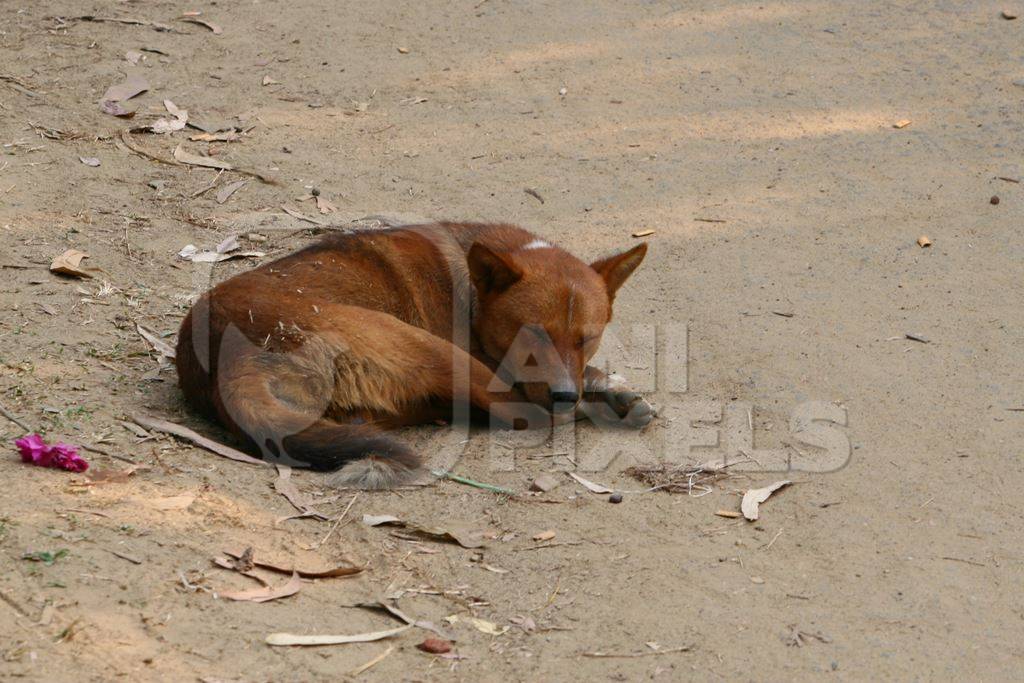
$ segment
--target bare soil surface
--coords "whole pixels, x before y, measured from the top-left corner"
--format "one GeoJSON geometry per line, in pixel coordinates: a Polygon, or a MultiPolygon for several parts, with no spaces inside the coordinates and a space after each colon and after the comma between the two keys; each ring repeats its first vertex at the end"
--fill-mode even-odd
{"type": "MultiPolygon", "coordinates": [[[[0,19],[0,403],[48,438],[92,446],[85,475],[25,466],[11,443],[23,430],[2,420],[0,515],[0,678],[43,681],[630,680],[1012,679],[1024,665],[1020,505],[1024,427],[1024,209],[1024,19],[1006,20],[993,2],[914,1],[465,2],[8,2],[0,19]],[[170,342],[190,302],[213,282],[311,242],[318,227],[281,208],[339,227],[367,215],[514,221],[588,259],[637,243],[632,233],[651,229],[649,258],[617,298],[616,316],[634,356],[613,368],[646,388],[661,414],[642,434],[577,427],[529,447],[501,447],[476,430],[454,471],[520,493],[512,498],[453,482],[386,494],[333,491],[324,476],[296,470],[294,482],[331,520],[303,517],[274,488],[273,470],[226,460],[174,438],[124,427],[127,416],[146,411],[222,440],[226,436],[183,406],[173,370],[135,329],[138,323],[170,342]],[[260,587],[256,581],[211,563],[226,550],[246,548],[287,566],[365,565],[356,576],[303,581],[298,594],[263,603],[227,600],[221,593],[260,587]],[[304,648],[268,646],[269,633],[354,634],[400,627],[395,617],[351,606],[389,595],[412,618],[429,621],[457,639],[448,659],[415,649],[430,633],[418,627],[379,642],[304,648]],[[623,469],[637,461],[683,463],[761,455],[693,494],[643,490],[623,469]],[[473,549],[362,523],[364,514],[390,514],[422,524],[484,531],[486,546],[473,549]],[[165,99],[205,128],[236,127],[238,141],[192,141],[199,129],[120,135],[167,117],[165,99]],[[799,439],[807,402],[847,419],[827,429],[846,453],[839,460],[799,439]],[[135,72],[146,78],[148,91],[123,103],[131,121],[99,110],[105,91],[135,72]],[[742,493],[783,478],[795,482],[763,503],[756,523],[714,514],[738,509],[742,493]],[[266,253],[208,266],[178,257],[187,244],[210,250],[236,234],[242,250],[266,253]],[[50,260],[70,248],[88,252],[89,280],[52,274],[50,260]],[[177,148],[272,178],[173,163],[177,148]],[[617,506],[564,474],[580,475],[626,493],[617,506]],[[649,325],[673,364],[653,382],[649,325]],[[549,472],[562,484],[546,494],[529,494],[529,482],[549,472]],[[195,10],[223,32],[178,19],[195,10]],[[236,179],[249,181],[221,204],[216,195],[236,179]],[[157,23],[88,22],[86,15],[157,23]],[[315,187],[328,214],[306,198],[315,187]]],[[[433,463],[454,461],[442,427],[421,427],[406,434],[433,463]]],[[[275,586],[289,577],[255,570],[275,586]]]]}

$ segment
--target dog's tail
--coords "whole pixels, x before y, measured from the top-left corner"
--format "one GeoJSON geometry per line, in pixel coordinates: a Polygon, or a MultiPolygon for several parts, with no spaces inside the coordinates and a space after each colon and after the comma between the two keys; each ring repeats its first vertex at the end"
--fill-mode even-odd
{"type": "Polygon", "coordinates": [[[407,446],[390,438],[372,426],[348,423],[340,423],[327,419],[321,419],[299,433],[284,438],[281,442],[286,456],[307,464],[313,469],[319,471],[337,471],[330,481],[337,487],[379,490],[421,482],[429,474],[422,468],[419,458],[407,446]]]}

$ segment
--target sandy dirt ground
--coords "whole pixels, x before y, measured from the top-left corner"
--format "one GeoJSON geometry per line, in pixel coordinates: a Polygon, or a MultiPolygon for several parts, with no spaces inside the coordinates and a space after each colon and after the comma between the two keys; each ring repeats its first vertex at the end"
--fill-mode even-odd
{"type": "MultiPolygon", "coordinates": [[[[3,420],[0,504],[0,679],[41,681],[630,680],[1012,679],[1024,665],[1020,506],[1024,428],[1024,246],[1024,19],[1010,20],[991,2],[922,1],[463,2],[23,2],[4,0],[0,16],[0,403],[46,437],[93,446],[85,475],[22,465],[11,443],[23,430],[3,420]],[[125,417],[145,411],[224,440],[225,435],[183,406],[173,371],[137,332],[138,323],[171,343],[188,305],[209,284],[308,243],[319,226],[286,213],[281,206],[338,228],[374,214],[514,221],[588,259],[635,244],[634,232],[651,229],[649,257],[617,299],[625,356],[615,368],[647,389],[661,416],[640,435],[578,427],[531,446],[501,447],[474,431],[455,471],[518,492],[511,498],[452,482],[387,494],[335,492],[321,475],[296,470],[294,482],[333,521],[302,517],[274,487],[274,471],[225,460],[171,437],[125,428],[125,417]],[[358,576],[302,581],[300,593],[268,602],[230,601],[220,594],[259,587],[256,581],[211,563],[227,549],[245,547],[286,566],[365,565],[358,576]],[[418,627],[378,642],[306,648],[268,646],[268,633],[354,634],[400,627],[395,617],[352,605],[396,597],[395,606],[457,639],[447,658],[415,649],[430,633],[418,627]],[[683,464],[758,455],[704,490],[653,493],[623,471],[636,461],[683,464]],[[484,532],[485,547],[471,549],[362,523],[367,513],[484,532]],[[237,141],[192,141],[199,128],[129,137],[130,152],[120,132],[166,118],[165,98],[186,111],[193,125],[240,130],[237,141]],[[99,111],[104,92],[133,73],[143,75],[149,91],[123,103],[132,121],[99,111]],[[185,244],[209,250],[235,234],[242,250],[266,253],[209,266],[178,257],[185,244]],[[794,481],[763,504],[757,523],[715,515],[737,510],[743,491],[782,479],[794,481]],[[91,280],[57,276],[47,266],[66,249],[87,251],[91,280]],[[177,148],[273,178],[170,163],[177,148]],[[567,470],[626,493],[619,506],[568,478],[567,470]],[[529,494],[529,482],[549,472],[562,484],[546,494],[529,494]],[[824,450],[800,436],[815,426],[831,438],[824,450]],[[179,19],[194,10],[223,32],[179,19]],[[237,179],[249,181],[221,204],[216,197],[237,179]],[[87,16],[140,19],[142,25],[83,20],[87,16]],[[652,327],[664,351],[656,362],[648,352],[652,327]],[[305,199],[316,188],[329,214],[305,199]]],[[[453,458],[441,427],[406,434],[432,462],[453,458]]],[[[276,586],[289,577],[256,570],[276,586]]]]}

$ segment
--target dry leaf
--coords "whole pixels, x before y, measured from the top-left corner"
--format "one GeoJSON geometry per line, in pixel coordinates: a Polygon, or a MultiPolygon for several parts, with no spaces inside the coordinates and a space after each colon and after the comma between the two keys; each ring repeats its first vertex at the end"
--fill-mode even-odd
{"type": "Polygon", "coordinates": [[[730,510],[720,509],[722,510],[717,510],[714,514],[721,517],[730,518],[739,518],[741,515],[741,513],[736,511],[730,510]]]}
{"type": "Polygon", "coordinates": [[[453,641],[457,638],[452,634],[440,628],[428,621],[414,619],[403,612],[395,606],[382,600],[377,600],[373,602],[358,603],[351,606],[355,607],[386,612],[408,625],[430,631],[447,640],[453,641]]]}
{"type": "Polygon", "coordinates": [[[104,113],[115,116],[126,118],[133,118],[136,112],[125,109],[119,102],[105,101],[100,102],[100,108],[104,113]]]}
{"type": "Polygon", "coordinates": [[[54,259],[49,268],[51,272],[76,277],[92,278],[91,274],[80,268],[80,263],[84,258],[88,258],[88,254],[79,250],[73,249],[69,249],[54,259]]]}
{"type": "Polygon", "coordinates": [[[325,226],[329,224],[318,219],[306,216],[300,212],[286,205],[282,205],[281,207],[284,212],[291,216],[300,220],[306,221],[319,226],[325,226]]]}
{"type": "Polygon", "coordinates": [[[278,477],[274,482],[275,491],[285,497],[294,507],[305,515],[317,517],[324,519],[329,519],[329,517],[314,508],[311,499],[305,494],[300,493],[291,478],[292,471],[291,467],[281,464],[277,464],[278,477]]]}
{"type": "Polygon", "coordinates": [[[231,196],[249,182],[245,180],[240,180],[228,184],[216,193],[216,202],[219,204],[224,204],[231,196]]]}
{"type": "Polygon", "coordinates": [[[251,464],[265,466],[269,464],[232,448],[202,436],[192,430],[180,425],[164,420],[145,415],[134,415],[131,419],[135,423],[144,428],[173,435],[191,442],[218,455],[234,460],[251,464]]]}
{"type": "Polygon", "coordinates": [[[264,75],[261,81],[261,85],[266,86],[280,84],[280,81],[275,80],[268,75],[264,75]]]}
{"type": "Polygon", "coordinates": [[[392,515],[372,515],[364,514],[362,519],[363,523],[369,526],[376,526],[388,524],[395,524],[402,525],[404,524],[399,518],[392,515]]]}
{"type": "Polygon", "coordinates": [[[635,238],[643,237],[651,235],[655,233],[655,231],[650,229],[645,229],[632,233],[632,236],[635,238]]]}
{"type": "Polygon", "coordinates": [[[496,624],[479,618],[462,615],[452,615],[443,619],[451,624],[460,623],[466,623],[472,626],[478,630],[488,635],[499,636],[507,632],[509,627],[500,627],[496,624]]]}
{"type": "Polygon", "coordinates": [[[157,134],[164,134],[184,129],[187,123],[188,117],[188,111],[179,109],[171,100],[164,100],[164,105],[167,110],[174,118],[172,119],[159,119],[150,126],[148,130],[157,134]]]}
{"type": "Polygon", "coordinates": [[[161,511],[182,510],[187,509],[196,499],[195,494],[181,494],[181,495],[159,498],[152,501],[152,506],[161,511]]]}
{"type": "Polygon", "coordinates": [[[569,471],[567,474],[590,491],[599,494],[612,493],[613,490],[602,485],[597,484],[581,477],[569,471]]]}
{"type": "Polygon", "coordinates": [[[932,241],[927,236],[923,235],[918,238],[917,243],[921,248],[929,247],[932,245],[932,241]]]}
{"type": "Polygon", "coordinates": [[[81,162],[85,165],[93,167],[97,167],[101,165],[100,159],[93,157],[80,157],[79,158],[81,162]]]}
{"type": "Polygon", "coordinates": [[[190,136],[189,140],[193,141],[216,142],[234,142],[240,139],[240,134],[232,129],[227,131],[210,133],[210,132],[201,133],[190,136]]]}
{"type": "Polygon", "coordinates": [[[766,487],[748,490],[743,496],[741,504],[741,509],[744,517],[750,521],[757,521],[759,514],[759,504],[765,501],[777,490],[792,483],[787,480],[782,480],[774,483],[766,487]]]}
{"type": "Polygon", "coordinates": [[[120,102],[128,100],[140,94],[149,90],[149,84],[141,74],[133,73],[126,78],[123,82],[109,87],[105,94],[101,99],[101,102],[120,102]]]}
{"type": "Polygon", "coordinates": [[[472,530],[450,525],[446,527],[431,527],[400,519],[391,515],[363,515],[363,523],[370,526],[393,525],[402,527],[414,535],[423,536],[433,540],[453,542],[465,548],[473,549],[485,546],[484,532],[477,530],[472,530]]]}
{"type": "Polygon", "coordinates": [[[554,539],[556,536],[556,532],[552,530],[547,530],[536,534],[532,537],[534,541],[546,541],[554,539]]]}
{"type": "Polygon", "coordinates": [[[187,22],[203,26],[210,30],[215,35],[219,35],[223,34],[223,29],[218,25],[195,16],[182,16],[181,21],[187,22]]]}
{"type": "Polygon", "coordinates": [[[234,168],[230,163],[220,160],[208,157],[204,157],[186,152],[180,143],[174,151],[173,155],[176,160],[183,164],[200,166],[225,170],[233,170],[234,168]]]}
{"type": "Polygon", "coordinates": [[[316,198],[316,204],[321,214],[327,214],[336,211],[337,207],[332,203],[327,200],[320,195],[319,194],[316,198]]]}
{"type": "Polygon", "coordinates": [[[174,359],[176,355],[175,349],[154,333],[137,323],[136,325],[138,333],[158,352],[164,357],[170,359],[174,359]]]}
{"type": "Polygon", "coordinates": [[[297,573],[292,573],[291,579],[278,587],[268,586],[240,591],[218,592],[219,597],[237,601],[246,601],[260,603],[291,596],[301,591],[301,579],[297,573]]]}
{"type": "Polygon", "coordinates": [[[900,120],[893,124],[893,127],[897,129],[902,129],[910,125],[912,121],[905,119],[900,120]]]}
{"type": "Polygon", "coordinates": [[[311,646],[371,642],[392,637],[409,630],[412,626],[406,625],[395,629],[351,635],[299,635],[284,633],[274,633],[267,636],[265,643],[274,646],[311,646]]]}
{"type": "MultiPolygon", "coordinates": [[[[304,578],[330,578],[352,576],[363,572],[365,568],[349,564],[320,570],[290,566],[282,566],[250,556],[250,560],[254,566],[271,571],[286,574],[296,574],[304,578]]],[[[242,560],[246,553],[235,550],[225,550],[225,554],[236,560],[242,560]]]]}

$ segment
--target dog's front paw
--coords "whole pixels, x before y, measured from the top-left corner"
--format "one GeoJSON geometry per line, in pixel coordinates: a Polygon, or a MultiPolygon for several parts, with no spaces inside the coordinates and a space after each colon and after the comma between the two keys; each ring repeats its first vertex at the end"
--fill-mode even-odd
{"type": "Polygon", "coordinates": [[[640,395],[624,386],[623,388],[608,391],[605,396],[607,402],[621,419],[623,424],[630,427],[641,428],[650,423],[656,414],[652,405],[640,395]]]}

